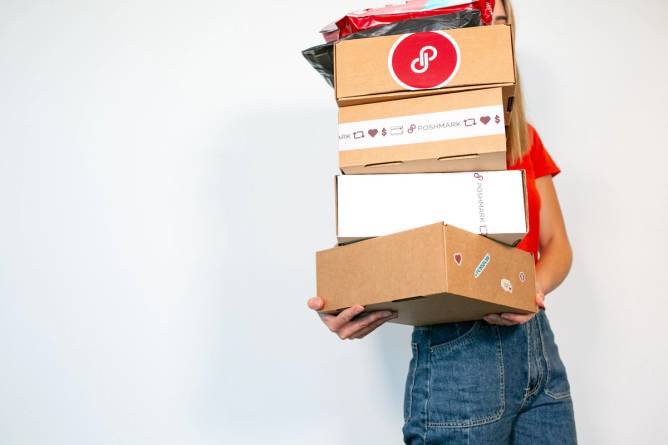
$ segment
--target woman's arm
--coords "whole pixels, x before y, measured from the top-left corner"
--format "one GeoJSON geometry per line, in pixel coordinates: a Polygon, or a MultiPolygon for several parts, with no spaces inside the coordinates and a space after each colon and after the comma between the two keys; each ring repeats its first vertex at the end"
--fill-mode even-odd
{"type": "Polygon", "coordinates": [[[559,286],[567,276],[572,263],[572,251],[567,234],[555,187],[551,176],[546,176],[535,180],[541,199],[539,244],[540,254],[539,261],[536,266],[536,277],[539,288],[545,295],[559,286]]]}
{"type": "MultiPolygon", "coordinates": [[[[568,274],[572,261],[572,250],[568,238],[563,217],[551,174],[537,179],[536,184],[541,200],[540,219],[539,248],[540,255],[536,268],[536,302],[538,306],[544,308],[544,295],[549,293],[561,284],[568,274]]],[[[489,323],[501,325],[512,325],[525,323],[536,314],[523,315],[506,313],[504,314],[491,314],[483,318],[489,323]]]]}

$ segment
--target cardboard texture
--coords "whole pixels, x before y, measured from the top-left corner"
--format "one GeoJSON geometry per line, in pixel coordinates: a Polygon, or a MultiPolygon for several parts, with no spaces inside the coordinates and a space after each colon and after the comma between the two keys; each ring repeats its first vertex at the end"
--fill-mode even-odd
{"type": "Polygon", "coordinates": [[[345,175],[336,177],[336,201],[337,235],[339,243],[346,243],[374,237],[387,235],[440,221],[444,221],[475,233],[480,233],[503,243],[514,245],[528,233],[528,217],[524,171],[511,171],[382,175],[345,175]]]}
{"type": "Polygon", "coordinates": [[[530,253],[500,244],[486,238],[443,223],[439,223],[316,253],[317,293],[325,302],[324,313],[336,313],[355,304],[363,304],[367,311],[389,309],[399,312],[396,323],[420,326],[441,323],[483,319],[486,314],[509,312],[525,314],[536,312],[534,259],[530,253]]]}
{"type": "MultiPolygon", "coordinates": [[[[437,92],[450,92],[496,86],[504,87],[506,96],[513,96],[515,81],[515,71],[511,27],[506,25],[495,25],[439,31],[444,35],[445,44],[450,41],[454,50],[450,51],[437,41],[414,42],[409,45],[401,45],[404,40],[409,43],[407,34],[396,36],[387,36],[341,41],[335,45],[335,91],[337,103],[343,106],[427,95],[437,92]],[[429,87],[429,81],[410,83],[420,76],[433,79],[435,70],[449,75],[442,83],[429,87]],[[439,49],[440,53],[432,50],[439,49]]],[[[415,33],[423,36],[430,33],[415,33]]]]}
{"type": "Polygon", "coordinates": [[[344,174],[410,173],[502,170],[506,170],[506,137],[503,113],[503,91],[499,88],[493,88],[448,94],[443,94],[344,107],[339,109],[339,167],[344,174]]]}

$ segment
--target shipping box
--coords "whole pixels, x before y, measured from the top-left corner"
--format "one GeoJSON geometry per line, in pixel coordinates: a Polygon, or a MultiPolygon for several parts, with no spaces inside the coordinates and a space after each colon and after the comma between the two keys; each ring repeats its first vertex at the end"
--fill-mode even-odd
{"type": "Polygon", "coordinates": [[[506,98],[506,112],[510,111],[516,78],[511,28],[507,25],[496,25],[378,37],[341,41],[335,44],[334,74],[336,99],[340,106],[374,102],[439,93],[498,86],[503,87],[506,98]]]}
{"type": "Polygon", "coordinates": [[[316,253],[317,293],[325,302],[323,313],[335,313],[357,304],[364,305],[366,310],[392,309],[398,312],[397,324],[422,325],[480,319],[487,314],[510,312],[525,314],[536,312],[534,257],[529,253],[443,223],[438,223],[411,230],[322,251],[316,253]]]}
{"type": "Polygon", "coordinates": [[[528,233],[528,217],[524,171],[512,170],[488,172],[367,175],[344,175],[336,177],[335,186],[338,243],[347,243],[368,238],[387,235],[440,221],[444,221],[466,230],[484,235],[513,246],[528,233]]]}
{"type": "Polygon", "coordinates": [[[501,170],[506,170],[506,137],[504,121],[502,89],[492,88],[447,94],[443,94],[343,107],[339,109],[339,167],[344,174],[408,173],[501,170]]]}

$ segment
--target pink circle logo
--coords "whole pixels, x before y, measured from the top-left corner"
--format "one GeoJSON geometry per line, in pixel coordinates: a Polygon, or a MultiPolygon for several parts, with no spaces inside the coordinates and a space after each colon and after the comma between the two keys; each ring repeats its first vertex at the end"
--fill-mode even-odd
{"type": "Polygon", "coordinates": [[[444,86],[454,78],[459,68],[460,62],[460,51],[456,42],[447,33],[440,31],[424,32],[403,35],[393,44],[388,57],[388,68],[394,80],[405,89],[414,90],[439,88],[444,86]]]}

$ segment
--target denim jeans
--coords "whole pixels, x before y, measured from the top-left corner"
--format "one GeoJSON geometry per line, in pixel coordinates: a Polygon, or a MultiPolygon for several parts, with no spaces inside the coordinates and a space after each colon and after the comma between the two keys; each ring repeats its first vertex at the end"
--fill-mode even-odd
{"type": "Polygon", "coordinates": [[[570,389],[565,368],[560,358],[547,317],[542,310],[526,324],[509,327],[491,325],[483,321],[453,323],[415,328],[412,337],[412,357],[407,378],[404,405],[404,443],[413,445],[442,444],[551,444],[568,445],[577,443],[570,389]]]}

